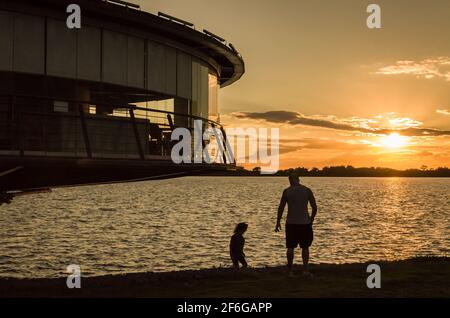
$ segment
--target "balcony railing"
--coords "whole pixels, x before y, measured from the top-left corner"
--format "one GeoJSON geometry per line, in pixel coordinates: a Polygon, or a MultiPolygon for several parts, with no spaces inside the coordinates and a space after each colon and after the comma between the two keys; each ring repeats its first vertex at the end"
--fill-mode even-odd
{"type": "MultiPolygon", "coordinates": [[[[208,146],[210,158],[215,158],[214,163],[225,164],[234,164],[232,152],[227,146],[226,135],[223,128],[219,123],[193,115],[143,107],[130,104],[116,104],[85,101],[66,100],[58,98],[27,96],[0,95],[0,155],[60,157],[102,159],[171,160],[172,147],[178,141],[171,141],[171,134],[175,128],[186,128],[193,134],[195,120],[200,120],[203,131],[211,127],[216,133],[209,139],[203,141],[203,147],[208,146]]],[[[191,149],[191,158],[195,157],[193,139],[191,149]]]]}

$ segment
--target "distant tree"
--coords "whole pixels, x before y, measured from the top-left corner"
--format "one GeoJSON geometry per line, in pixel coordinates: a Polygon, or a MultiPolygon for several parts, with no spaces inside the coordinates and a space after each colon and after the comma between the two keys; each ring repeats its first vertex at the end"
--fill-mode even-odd
{"type": "MultiPolygon", "coordinates": [[[[372,167],[368,168],[366,167],[356,168],[352,166],[331,166],[320,169],[315,167],[309,170],[303,167],[291,168],[283,170],[279,170],[275,175],[280,176],[286,176],[294,172],[301,176],[314,176],[337,177],[450,177],[450,169],[447,167],[441,167],[434,169],[423,166],[419,169],[396,170],[396,169],[377,167],[372,167]]],[[[243,168],[237,168],[236,172],[234,172],[234,175],[261,175],[261,167],[256,167],[251,170],[247,170],[243,168]]]]}
{"type": "Polygon", "coordinates": [[[307,176],[308,174],[308,169],[303,167],[299,167],[294,170],[297,175],[302,176],[307,176]]]}
{"type": "Polygon", "coordinates": [[[261,167],[256,167],[252,169],[252,172],[259,175],[260,173],[261,175],[261,167]]]}

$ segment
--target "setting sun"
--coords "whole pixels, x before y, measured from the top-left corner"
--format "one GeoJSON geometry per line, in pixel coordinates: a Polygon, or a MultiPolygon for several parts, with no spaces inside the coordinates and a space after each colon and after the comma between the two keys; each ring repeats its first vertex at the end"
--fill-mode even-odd
{"type": "Polygon", "coordinates": [[[383,144],[386,148],[395,149],[403,147],[406,145],[407,145],[407,138],[398,134],[399,133],[391,133],[391,134],[383,138],[382,141],[383,144]]]}

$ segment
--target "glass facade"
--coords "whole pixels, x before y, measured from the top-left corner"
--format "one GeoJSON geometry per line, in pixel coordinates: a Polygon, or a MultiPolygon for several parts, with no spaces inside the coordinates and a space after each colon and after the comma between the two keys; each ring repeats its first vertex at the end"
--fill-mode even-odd
{"type": "Polygon", "coordinates": [[[219,115],[218,102],[219,85],[217,76],[213,75],[214,74],[209,74],[208,78],[209,80],[209,98],[208,102],[209,106],[209,119],[216,121],[219,115]]]}
{"type": "Polygon", "coordinates": [[[192,64],[192,98],[191,102],[192,108],[192,115],[198,116],[204,118],[208,118],[209,104],[208,105],[209,85],[209,69],[201,64],[194,61],[192,64]]]}
{"type": "MultiPolygon", "coordinates": [[[[134,104],[139,107],[196,116],[206,119],[216,120],[218,116],[218,92],[219,88],[218,79],[216,75],[210,73],[209,68],[196,61],[192,61],[192,80],[191,91],[192,89],[191,99],[178,98],[174,98],[136,103],[134,104]]],[[[161,125],[169,125],[167,114],[156,112],[140,110],[136,110],[135,113],[136,118],[146,119],[153,123],[161,125]]],[[[171,115],[176,127],[193,127],[193,123],[187,120],[187,117],[174,115],[171,115]]],[[[113,116],[121,116],[120,111],[116,110],[113,116]]],[[[127,114],[122,114],[122,116],[127,116],[127,114]]]]}
{"type": "MultiPolygon", "coordinates": [[[[167,114],[153,111],[135,110],[135,118],[145,119],[149,121],[150,123],[155,124],[169,126],[169,123],[167,118],[167,114]]],[[[133,103],[138,107],[151,109],[169,112],[174,112],[174,99],[164,99],[166,100],[147,101],[149,102],[133,103]]],[[[172,114],[172,118],[174,121],[174,117],[172,114]]],[[[128,116],[128,114],[125,115],[128,116]]]]}

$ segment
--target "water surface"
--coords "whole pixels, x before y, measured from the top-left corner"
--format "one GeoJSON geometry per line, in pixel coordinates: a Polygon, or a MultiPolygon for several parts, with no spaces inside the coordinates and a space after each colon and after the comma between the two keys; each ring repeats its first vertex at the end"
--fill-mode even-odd
{"type": "MultiPolygon", "coordinates": [[[[0,211],[0,277],[53,277],[65,275],[65,268],[70,264],[79,264],[85,276],[134,272],[163,271],[229,266],[228,243],[235,224],[244,221],[250,223],[247,235],[246,254],[251,267],[285,264],[284,233],[274,233],[278,203],[282,191],[287,185],[287,178],[277,177],[258,178],[246,177],[189,177],[169,180],[60,189],[47,193],[19,197],[10,205],[2,205],[0,211]]],[[[419,255],[450,255],[450,179],[424,178],[303,178],[302,182],[314,190],[319,208],[315,229],[315,238],[311,251],[311,261],[315,263],[338,263],[401,259],[419,255]]]]}

